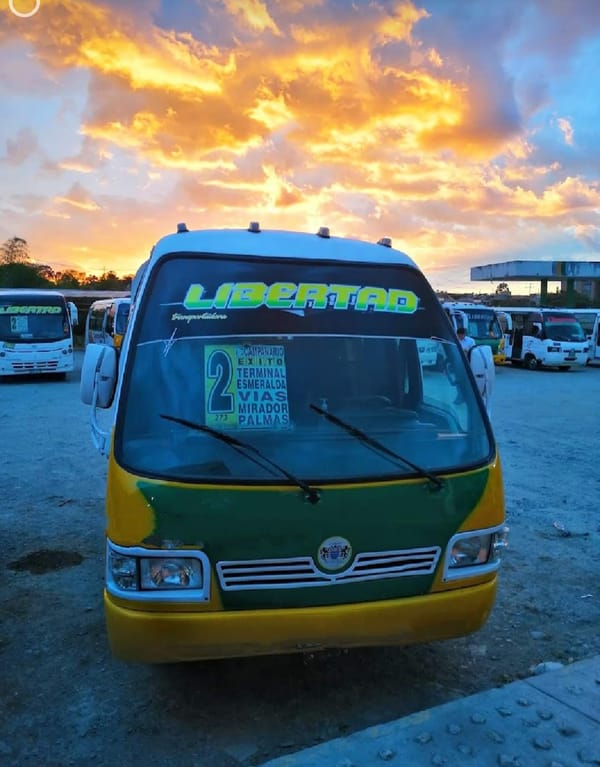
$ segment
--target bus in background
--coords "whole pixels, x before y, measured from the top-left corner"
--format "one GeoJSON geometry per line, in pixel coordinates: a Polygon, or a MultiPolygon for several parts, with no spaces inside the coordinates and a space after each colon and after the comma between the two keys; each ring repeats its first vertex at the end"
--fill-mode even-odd
{"type": "Polygon", "coordinates": [[[588,363],[596,363],[600,362],[600,309],[594,308],[568,309],[581,324],[590,346],[588,356],[588,363]]]}
{"type": "Polygon", "coordinates": [[[53,374],[63,377],[74,369],[73,334],[72,327],[79,321],[76,305],[67,301],[61,292],[38,289],[0,289],[0,376],[43,374],[53,374]]]}
{"type": "Polygon", "coordinates": [[[501,550],[507,541],[500,460],[490,421],[455,333],[430,284],[413,261],[384,238],[377,244],[331,236],[325,227],[315,234],[262,230],[255,221],[247,229],[189,231],[184,223],[157,243],[132,284],[133,309],[121,353],[108,346],[88,343],[82,368],[81,399],[90,406],[94,442],[107,457],[104,614],[113,655],[125,661],[170,662],[358,646],[408,644],[463,636],[482,627],[494,604],[501,550]],[[444,366],[422,365],[419,345],[435,337],[444,366]],[[104,430],[96,419],[96,409],[113,407],[104,430]]]}
{"type": "Polygon", "coordinates": [[[454,324],[455,329],[465,327],[468,335],[474,339],[477,345],[488,345],[491,349],[494,363],[500,365],[505,363],[506,359],[504,346],[505,342],[502,329],[494,308],[473,302],[444,301],[442,305],[454,324]]]}
{"type": "Polygon", "coordinates": [[[92,303],[86,317],[85,338],[85,346],[89,343],[106,344],[120,350],[127,325],[129,316],[131,301],[130,297],[122,297],[97,300],[92,303]]]}
{"type": "Polygon", "coordinates": [[[532,307],[495,307],[504,330],[506,357],[515,366],[523,365],[532,371],[542,367],[555,367],[562,371],[568,370],[573,366],[587,365],[590,344],[580,324],[570,310],[532,307]]]}

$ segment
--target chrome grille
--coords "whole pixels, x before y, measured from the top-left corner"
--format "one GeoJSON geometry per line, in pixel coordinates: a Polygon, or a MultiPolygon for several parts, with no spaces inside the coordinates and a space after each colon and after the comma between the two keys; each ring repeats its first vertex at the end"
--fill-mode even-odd
{"type": "Polygon", "coordinates": [[[221,588],[226,591],[257,589],[276,589],[334,585],[345,583],[389,578],[432,574],[437,566],[441,552],[440,547],[429,547],[393,551],[362,553],[357,554],[352,565],[341,573],[327,573],[320,570],[311,557],[286,558],[232,561],[221,561],[217,563],[216,568],[221,588]]]}

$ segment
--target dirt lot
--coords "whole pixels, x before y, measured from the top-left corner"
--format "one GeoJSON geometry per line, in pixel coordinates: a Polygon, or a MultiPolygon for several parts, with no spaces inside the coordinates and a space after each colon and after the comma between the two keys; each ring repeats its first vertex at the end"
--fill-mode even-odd
{"type": "Polygon", "coordinates": [[[155,667],[122,664],[111,659],[106,643],[101,602],[103,579],[103,499],[106,464],[90,443],[87,408],[79,402],[78,372],[65,382],[46,380],[6,381],[0,384],[0,420],[2,481],[0,571],[0,763],[17,767],[110,764],[150,767],[227,767],[257,765],[267,759],[530,674],[532,667],[543,661],[569,662],[600,653],[600,602],[599,435],[600,367],[562,373],[547,371],[532,372],[508,368],[497,371],[492,417],[503,459],[511,546],[504,560],[499,597],[491,618],[483,630],[468,638],[413,648],[378,649],[155,667]]]}

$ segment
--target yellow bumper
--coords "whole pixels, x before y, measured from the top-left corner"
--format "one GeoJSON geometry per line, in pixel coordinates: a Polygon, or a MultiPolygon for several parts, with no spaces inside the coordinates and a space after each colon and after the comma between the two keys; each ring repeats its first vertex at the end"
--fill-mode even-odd
{"type": "Polygon", "coordinates": [[[460,589],[404,599],[335,606],[286,609],[206,612],[159,612],[125,608],[118,604],[105,591],[104,600],[109,641],[114,657],[129,662],[160,663],[298,652],[334,648],[382,645],[406,645],[463,636],[479,629],[486,621],[493,606],[496,590],[496,577],[489,582],[460,589]]]}

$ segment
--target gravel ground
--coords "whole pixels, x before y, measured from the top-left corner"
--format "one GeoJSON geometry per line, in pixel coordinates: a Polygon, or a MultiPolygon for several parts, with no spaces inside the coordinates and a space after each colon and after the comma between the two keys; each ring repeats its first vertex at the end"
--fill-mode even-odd
{"type": "Polygon", "coordinates": [[[33,379],[0,382],[0,418],[2,482],[0,569],[0,764],[15,767],[122,764],[134,767],[248,767],[285,753],[529,675],[536,664],[547,661],[567,663],[600,653],[600,523],[596,509],[600,488],[597,404],[600,400],[600,368],[531,372],[508,367],[497,370],[493,404],[493,420],[504,466],[510,547],[505,556],[498,599],[490,620],[480,632],[464,639],[409,648],[389,648],[146,667],[112,660],[106,644],[101,599],[103,580],[103,500],[106,462],[92,447],[87,424],[88,410],[79,400],[78,371],[64,381],[33,379]]]}

